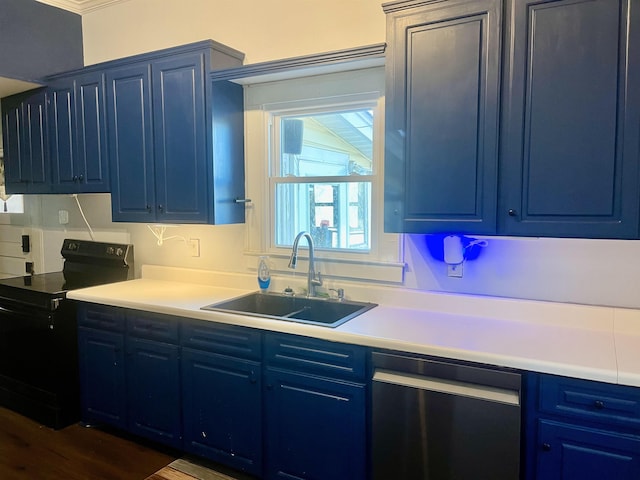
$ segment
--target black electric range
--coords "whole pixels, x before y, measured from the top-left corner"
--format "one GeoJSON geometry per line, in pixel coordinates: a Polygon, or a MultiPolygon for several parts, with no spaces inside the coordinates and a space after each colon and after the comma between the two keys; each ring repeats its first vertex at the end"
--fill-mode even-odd
{"type": "Polygon", "coordinates": [[[61,251],[64,261],[63,271],[0,279],[0,404],[54,428],[60,428],[79,420],[79,397],[76,304],[65,297],[70,290],[131,279],[134,274],[132,245],[65,239],[61,251]]]}

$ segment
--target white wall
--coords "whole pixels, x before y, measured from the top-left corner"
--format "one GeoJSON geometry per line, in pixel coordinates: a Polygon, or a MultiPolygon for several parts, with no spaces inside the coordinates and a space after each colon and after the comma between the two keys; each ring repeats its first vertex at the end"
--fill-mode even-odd
{"type": "Polygon", "coordinates": [[[385,42],[385,20],[380,0],[130,0],[83,16],[83,31],[85,63],[90,64],[125,56],[210,38],[246,53],[245,63],[253,63],[385,42]]]}
{"type": "MultiPolygon", "coordinates": [[[[90,14],[83,17],[85,59],[88,64],[198,40],[210,38],[245,52],[247,63],[251,63],[384,42],[384,18],[379,0],[131,0],[90,14]]],[[[423,235],[405,236],[405,249],[407,268],[405,285],[409,288],[640,308],[640,241],[489,238],[489,245],[475,262],[466,263],[462,279],[447,277],[445,265],[432,259],[426,252],[423,235]]],[[[180,226],[166,233],[201,239],[201,256],[193,259],[180,239],[169,240],[160,248],[145,225],[111,224],[109,195],[81,195],[81,199],[89,220],[100,235],[113,231],[127,231],[135,244],[136,265],[148,263],[230,271],[245,271],[245,261],[242,254],[247,232],[244,225],[220,226],[180,226]]],[[[52,196],[42,202],[41,222],[45,230],[84,233],[83,222],[70,196],[52,196]],[[70,223],[64,227],[57,224],[57,211],[60,207],[70,211],[70,223]]]]}

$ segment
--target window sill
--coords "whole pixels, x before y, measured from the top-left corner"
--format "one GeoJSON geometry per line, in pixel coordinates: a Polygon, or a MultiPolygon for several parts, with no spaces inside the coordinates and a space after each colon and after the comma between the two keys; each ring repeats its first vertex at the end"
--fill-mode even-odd
{"type": "MultiPolygon", "coordinates": [[[[362,281],[398,285],[403,283],[405,267],[404,263],[381,262],[345,259],[329,258],[323,252],[315,256],[315,271],[321,273],[323,277],[328,278],[357,281],[362,281]]],[[[305,275],[308,270],[308,257],[301,252],[298,257],[298,264],[296,270],[288,269],[289,255],[252,252],[244,252],[247,271],[257,271],[258,257],[266,254],[269,258],[269,266],[272,273],[291,274],[294,270],[297,274],[305,275]]]]}

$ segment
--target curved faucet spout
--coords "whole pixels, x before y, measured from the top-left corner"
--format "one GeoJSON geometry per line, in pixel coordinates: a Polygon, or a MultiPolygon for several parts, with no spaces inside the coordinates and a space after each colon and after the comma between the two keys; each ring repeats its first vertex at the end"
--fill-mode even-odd
{"type": "Polygon", "coordinates": [[[322,278],[320,272],[316,274],[315,269],[314,248],[314,244],[311,234],[303,230],[302,232],[298,233],[294,240],[289,264],[289,268],[295,269],[297,265],[297,259],[299,242],[302,237],[306,238],[309,246],[309,263],[307,292],[310,297],[316,296],[316,287],[322,285],[322,278]]]}

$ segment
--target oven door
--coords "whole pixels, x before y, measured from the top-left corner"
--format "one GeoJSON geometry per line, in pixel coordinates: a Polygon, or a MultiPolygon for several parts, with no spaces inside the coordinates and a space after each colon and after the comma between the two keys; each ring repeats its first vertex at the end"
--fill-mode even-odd
{"type": "Polygon", "coordinates": [[[60,428],[77,419],[79,414],[79,394],[77,364],[77,340],[75,312],[75,305],[70,301],[63,301],[54,312],[17,304],[0,298],[0,404],[55,428],[60,428]]]}
{"type": "Polygon", "coordinates": [[[54,358],[56,335],[53,312],[44,311],[39,309],[13,305],[0,301],[0,375],[39,388],[48,389],[52,378],[51,372],[54,367],[51,363],[54,358]]]}

